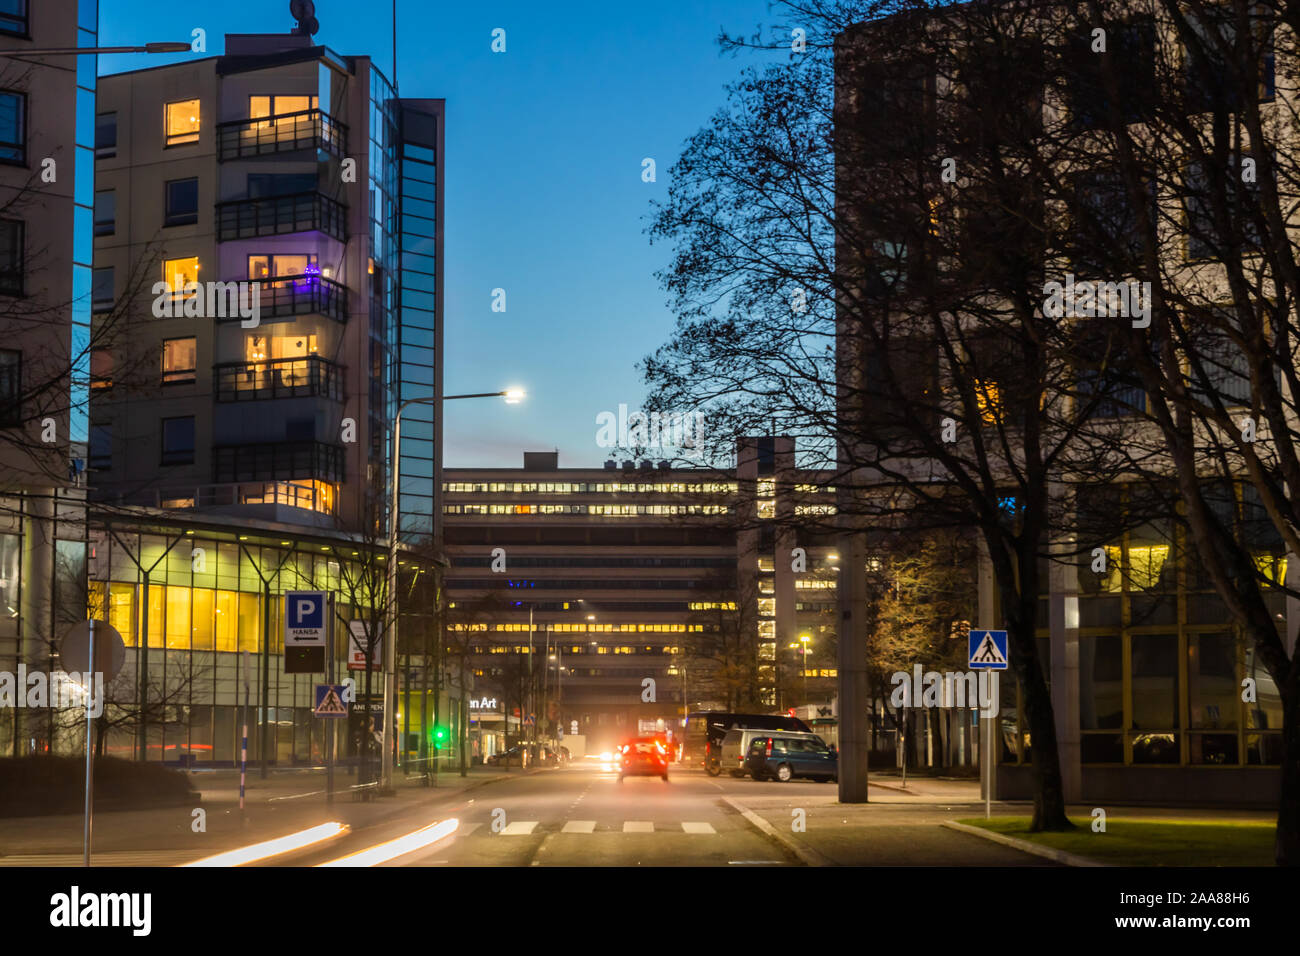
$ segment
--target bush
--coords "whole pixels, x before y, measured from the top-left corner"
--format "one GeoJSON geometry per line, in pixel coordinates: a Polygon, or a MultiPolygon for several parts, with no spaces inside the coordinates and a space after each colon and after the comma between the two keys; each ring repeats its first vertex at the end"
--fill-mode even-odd
{"type": "MultiPolygon", "coordinates": [[[[21,758],[0,758],[0,816],[8,817],[44,815],[81,812],[84,808],[85,757],[32,756],[21,758]]],[[[140,763],[113,758],[96,758],[94,805],[97,811],[139,809],[186,805],[199,797],[183,774],[154,763],[140,763]]]]}

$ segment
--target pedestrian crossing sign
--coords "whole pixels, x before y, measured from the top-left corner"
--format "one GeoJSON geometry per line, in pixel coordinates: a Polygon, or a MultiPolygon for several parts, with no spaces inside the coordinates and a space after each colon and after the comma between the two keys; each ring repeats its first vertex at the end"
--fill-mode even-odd
{"type": "Polygon", "coordinates": [[[1008,668],[1008,636],[1006,630],[971,630],[968,635],[969,667],[975,669],[1004,670],[1008,668]]]}
{"type": "Polygon", "coordinates": [[[348,717],[348,707],[342,698],[345,690],[345,685],[317,684],[314,688],[314,715],[318,717],[335,718],[348,717]]]}

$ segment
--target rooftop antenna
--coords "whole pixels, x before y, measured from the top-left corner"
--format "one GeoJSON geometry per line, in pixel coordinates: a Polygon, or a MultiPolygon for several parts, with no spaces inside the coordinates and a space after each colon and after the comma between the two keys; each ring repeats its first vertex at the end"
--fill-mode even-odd
{"type": "Polygon", "coordinates": [[[319,31],[319,24],[315,16],[315,10],[313,0],[290,0],[290,12],[297,22],[296,27],[292,32],[296,35],[310,36],[319,31]]]}

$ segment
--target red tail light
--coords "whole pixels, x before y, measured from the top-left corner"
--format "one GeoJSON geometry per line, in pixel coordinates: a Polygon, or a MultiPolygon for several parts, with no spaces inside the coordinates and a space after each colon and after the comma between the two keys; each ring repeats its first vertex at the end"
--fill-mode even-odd
{"type": "Polygon", "coordinates": [[[706,742],[706,756],[710,754],[711,752],[711,742],[706,742]]]}
{"type": "Polygon", "coordinates": [[[773,742],[772,738],[768,738],[766,742],[766,756],[770,757],[772,750],[773,742]]]}

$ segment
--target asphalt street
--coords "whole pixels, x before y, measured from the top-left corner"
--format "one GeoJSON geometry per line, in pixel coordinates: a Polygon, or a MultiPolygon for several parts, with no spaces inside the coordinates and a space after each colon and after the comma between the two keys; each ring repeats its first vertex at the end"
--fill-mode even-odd
{"type": "Polygon", "coordinates": [[[465,794],[453,804],[419,809],[378,825],[357,829],[321,852],[282,861],[283,865],[309,865],[339,858],[403,838],[435,823],[455,820],[455,830],[435,842],[378,864],[398,866],[729,866],[762,867],[828,864],[871,865],[1049,865],[1046,861],[938,826],[942,820],[973,813],[971,809],[925,803],[902,803],[843,808],[836,803],[837,788],[831,783],[796,781],[783,783],[710,776],[695,770],[674,770],[667,782],[655,777],[629,777],[620,783],[612,766],[584,761],[564,768],[508,777],[465,794]],[[798,830],[796,810],[804,817],[798,830]]]}

